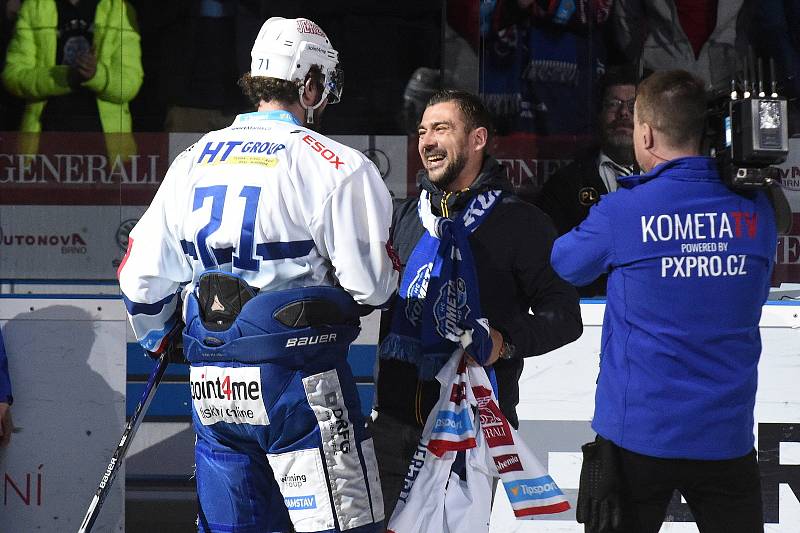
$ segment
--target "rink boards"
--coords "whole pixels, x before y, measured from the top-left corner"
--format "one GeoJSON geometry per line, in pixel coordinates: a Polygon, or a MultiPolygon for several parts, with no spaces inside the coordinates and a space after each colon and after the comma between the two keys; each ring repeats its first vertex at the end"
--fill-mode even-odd
{"type": "MultiPolygon", "coordinates": [[[[4,475],[4,497],[0,506],[0,523],[15,526],[8,531],[28,531],[41,527],[47,531],[74,531],[123,429],[126,414],[132,413],[152,364],[133,341],[126,325],[123,306],[117,298],[70,298],[38,298],[0,297],[0,321],[6,341],[15,394],[14,419],[21,430],[14,435],[11,448],[0,453],[0,467],[4,475]]],[[[583,301],[584,334],[578,341],[546,355],[528,360],[520,383],[521,402],[518,408],[522,435],[574,505],[580,468],[580,444],[594,438],[588,423],[592,415],[604,302],[583,301]]],[[[756,440],[759,451],[768,532],[793,532],[800,519],[800,394],[797,386],[800,368],[800,304],[776,302],[765,306],[761,327],[764,349],[759,371],[759,390],[756,407],[756,440]]],[[[173,365],[159,390],[142,427],[131,447],[126,465],[102,513],[103,531],[124,531],[124,500],[194,499],[192,440],[187,368],[173,365]],[[126,479],[127,495],[123,493],[122,476],[126,479]]],[[[492,532],[581,532],[572,512],[527,522],[514,521],[505,495],[498,494],[492,519],[492,532]]],[[[372,377],[378,322],[377,313],[365,318],[361,335],[349,354],[366,412],[373,396],[372,377]]],[[[685,504],[676,498],[668,513],[673,521],[665,525],[662,532],[696,531],[685,504]]]]}

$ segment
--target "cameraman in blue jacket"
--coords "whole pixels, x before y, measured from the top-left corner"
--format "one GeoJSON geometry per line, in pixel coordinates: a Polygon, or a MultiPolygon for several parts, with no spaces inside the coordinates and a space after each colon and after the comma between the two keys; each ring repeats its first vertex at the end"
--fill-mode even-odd
{"type": "Polygon", "coordinates": [[[754,409],[761,344],[758,323],[768,293],[777,240],[775,215],[764,191],[734,192],[723,183],[713,158],[699,156],[705,118],[704,82],[683,70],[656,72],[639,85],[635,104],[633,137],[636,158],[643,174],[620,179],[620,191],[602,198],[582,224],[555,242],[551,262],[558,275],[576,285],[584,285],[609,272],[607,303],[603,326],[600,368],[592,426],[599,438],[585,447],[577,514],[589,531],[659,532],[673,491],[678,489],[689,505],[701,532],[750,533],[763,531],[760,479],[754,446],[754,409]]]}

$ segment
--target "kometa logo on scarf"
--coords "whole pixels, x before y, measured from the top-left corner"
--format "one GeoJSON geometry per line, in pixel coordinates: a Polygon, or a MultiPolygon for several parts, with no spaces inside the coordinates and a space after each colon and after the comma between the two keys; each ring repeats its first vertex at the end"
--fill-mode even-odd
{"type": "Polygon", "coordinates": [[[444,338],[454,339],[450,337],[453,335],[460,336],[462,329],[458,323],[467,320],[470,315],[471,310],[467,303],[466,285],[464,279],[459,277],[455,281],[451,280],[444,284],[441,288],[437,299],[434,303],[433,307],[437,333],[444,338]]]}
{"type": "Polygon", "coordinates": [[[480,364],[490,357],[492,346],[488,324],[481,314],[478,283],[469,241],[469,237],[489,215],[502,196],[502,191],[486,191],[475,196],[463,212],[450,219],[433,215],[430,194],[422,190],[417,206],[417,211],[425,231],[409,257],[402,279],[390,330],[378,348],[378,356],[383,359],[396,359],[414,364],[421,379],[432,379],[455,348],[464,343],[470,354],[480,364]],[[466,331],[472,331],[471,339],[464,336],[466,331]]]}
{"type": "Polygon", "coordinates": [[[423,302],[426,296],[431,270],[434,263],[430,262],[421,266],[410,283],[406,292],[406,300],[405,313],[409,322],[415,326],[419,325],[423,307],[423,302]]]}

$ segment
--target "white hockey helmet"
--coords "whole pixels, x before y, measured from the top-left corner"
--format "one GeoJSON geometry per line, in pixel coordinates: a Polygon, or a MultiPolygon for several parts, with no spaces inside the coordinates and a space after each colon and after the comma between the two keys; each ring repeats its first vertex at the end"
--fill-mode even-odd
{"type": "Polygon", "coordinates": [[[330,104],[336,103],[340,100],[343,87],[342,71],[338,67],[338,53],[332,46],[327,36],[317,24],[305,18],[289,19],[278,17],[272,17],[263,24],[251,50],[251,76],[260,76],[277,78],[282,80],[303,82],[311,67],[315,64],[321,68],[324,92],[318,104],[311,109],[316,108],[327,98],[330,104]]]}

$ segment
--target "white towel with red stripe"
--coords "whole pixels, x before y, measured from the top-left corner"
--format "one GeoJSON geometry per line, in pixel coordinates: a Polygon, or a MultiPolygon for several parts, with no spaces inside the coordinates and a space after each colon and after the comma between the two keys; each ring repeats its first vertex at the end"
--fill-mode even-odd
{"type": "Polygon", "coordinates": [[[484,367],[466,364],[463,349],[458,349],[437,375],[440,385],[440,398],[428,418],[398,501],[388,526],[389,533],[439,533],[488,532],[491,509],[493,479],[500,478],[517,519],[531,519],[536,515],[557,513],[569,510],[569,504],[560,489],[525,444],[500,410],[484,367]]]}

